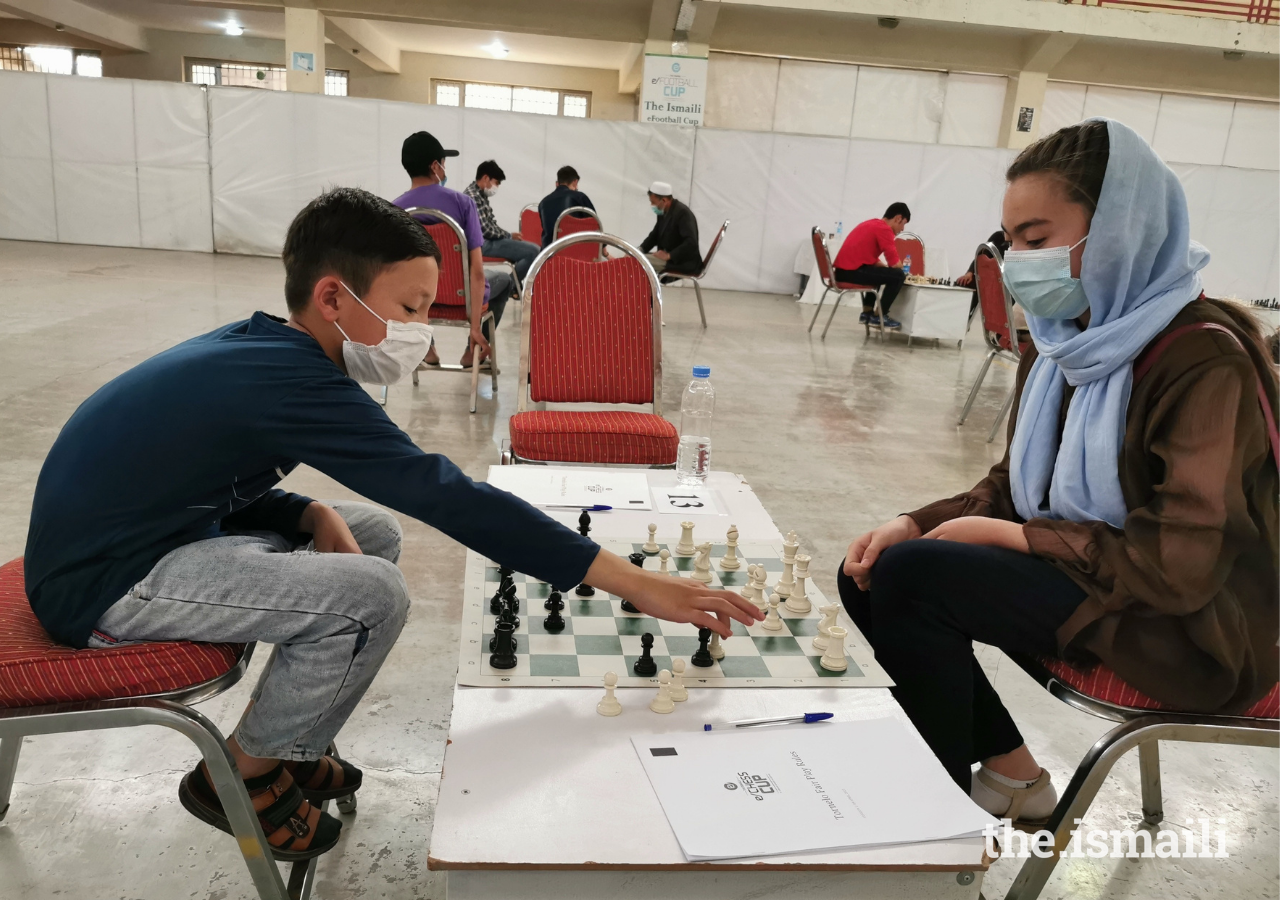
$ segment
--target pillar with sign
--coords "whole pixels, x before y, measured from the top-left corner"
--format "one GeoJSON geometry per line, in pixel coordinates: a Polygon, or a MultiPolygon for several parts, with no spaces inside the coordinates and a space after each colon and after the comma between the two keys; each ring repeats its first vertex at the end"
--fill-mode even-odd
{"type": "Polygon", "coordinates": [[[659,124],[702,125],[705,105],[708,63],[705,51],[700,55],[691,55],[688,46],[675,42],[661,47],[665,52],[656,52],[649,46],[660,42],[649,41],[646,45],[639,106],[639,121],[659,124]]]}

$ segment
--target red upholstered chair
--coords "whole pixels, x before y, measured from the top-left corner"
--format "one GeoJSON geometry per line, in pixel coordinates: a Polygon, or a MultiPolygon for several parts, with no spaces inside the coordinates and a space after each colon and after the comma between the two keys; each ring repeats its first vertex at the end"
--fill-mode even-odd
{"type": "MultiPolygon", "coordinates": [[[[422,223],[439,248],[442,255],[436,297],[428,313],[428,324],[470,328],[471,292],[469,252],[466,248],[466,236],[460,225],[444,212],[434,209],[414,207],[405,210],[420,221],[428,217],[438,221],[422,223]]],[[[470,413],[476,413],[480,365],[479,353],[473,353],[471,366],[467,369],[459,365],[442,363],[436,366],[421,364],[412,376],[412,384],[418,385],[418,372],[423,371],[463,371],[471,373],[470,413]]],[[[498,372],[496,341],[496,328],[492,324],[493,317],[486,303],[482,309],[481,323],[489,321],[490,365],[493,398],[496,402],[498,372]]]]}
{"type": "Polygon", "coordinates": [[[925,249],[922,239],[916,234],[904,231],[895,238],[895,247],[900,259],[904,261],[909,255],[912,260],[910,275],[917,276],[922,276],[926,274],[926,266],[925,249]]]}
{"type": "MultiPolygon", "coordinates": [[[[987,241],[979,246],[975,255],[974,279],[988,352],[974,382],[957,424],[962,426],[966,420],[993,359],[997,357],[1007,360],[1018,366],[1023,347],[1017,339],[1013,319],[1012,302],[1004,288],[1002,277],[1002,257],[998,248],[987,241]]],[[[1010,410],[1016,386],[1011,386],[987,439],[988,444],[992,442],[1000,425],[1010,410]]]]}
{"type": "Polygon", "coordinates": [[[700,288],[700,281],[706,274],[727,230],[730,221],[726,220],[722,224],[712,241],[708,251],[697,273],[684,274],[671,272],[663,272],[664,276],[671,279],[667,284],[676,284],[687,280],[693,284],[701,318],[702,326],[706,328],[706,318],[700,288]]]}
{"type": "MultiPolygon", "coordinates": [[[[882,288],[835,281],[834,270],[825,236],[820,227],[812,228],[811,237],[820,278],[824,288],[808,330],[811,333],[827,294],[833,291],[837,292],[837,297],[830,316],[820,338],[824,339],[840,303],[846,293],[875,293],[875,312],[883,322],[880,300],[882,288]]],[[[882,339],[884,331],[882,326],[880,332],[882,339]]],[[[870,324],[866,333],[870,334],[870,324]]]]}
{"type": "MultiPolygon", "coordinates": [[[[553,228],[553,237],[557,240],[568,235],[584,232],[603,232],[602,223],[597,213],[586,207],[569,207],[558,216],[553,228]]],[[[604,258],[604,245],[600,243],[578,243],[565,251],[573,258],[591,261],[598,261],[604,258]]]]}
{"type": "MultiPolygon", "coordinates": [[[[1125,683],[1112,670],[1100,665],[1088,671],[1076,669],[1060,660],[1011,654],[1014,661],[1058,699],[1079,710],[1120,724],[1095,742],[1067,785],[1046,827],[1055,837],[1054,847],[1060,852],[1067,847],[1076,821],[1082,819],[1116,761],[1134,746],[1138,747],[1144,825],[1155,826],[1163,819],[1159,741],[1214,743],[1280,747],[1280,684],[1240,716],[1196,714],[1171,710],[1125,683]]],[[[1036,900],[1059,859],[1056,853],[1047,858],[1028,857],[1004,900],[1036,900]]]]}
{"type": "Polygon", "coordinates": [[[581,233],[558,240],[543,250],[529,271],[523,298],[522,346],[516,414],[509,420],[510,448],[503,453],[503,462],[552,462],[669,467],[675,465],[678,443],[677,429],[661,415],[661,333],[660,288],[653,269],[636,248],[613,236],[581,233]],[[576,259],[567,251],[581,243],[601,242],[624,250],[625,256],[596,263],[576,259]],[[547,403],[648,405],[652,411],[617,410],[593,411],[529,409],[547,403]]]}
{"type": "Polygon", "coordinates": [[[522,209],[520,219],[520,238],[525,241],[530,242],[540,247],[542,246],[542,223],[537,204],[530,204],[522,209]]]}
{"type": "MultiPolygon", "coordinates": [[[[141,643],[103,649],[79,650],[57,644],[45,631],[30,608],[26,595],[21,559],[0,566],[0,820],[7,814],[20,751],[24,736],[154,725],[172,728],[194,742],[206,763],[259,896],[265,900],[305,897],[310,892],[316,859],[293,864],[287,890],[272,859],[270,848],[221,732],[215,724],[191,706],[220,694],[238,682],[247,668],[255,645],[172,642],[141,643]]],[[[338,802],[342,812],[356,809],[353,795],[338,802]]]]}

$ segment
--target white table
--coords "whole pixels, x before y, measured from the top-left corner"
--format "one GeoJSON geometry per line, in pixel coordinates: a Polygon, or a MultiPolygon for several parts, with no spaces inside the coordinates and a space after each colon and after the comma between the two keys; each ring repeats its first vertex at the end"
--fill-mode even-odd
{"type": "Polygon", "coordinates": [[[970,306],[975,293],[968,288],[940,285],[917,285],[908,283],[903,286],[888,313],[889,317],[901,322],[901,334],[913,338],[925,338],[963,342],[968,329],[970,306]]]}
{"type": "MultiPolygon", "coordinates": [[[[428,862],[429,868],[446,872],[450,900],[548,900],[564,898],[635,900],[735,900],[740,897],[885,900],[976,899],[988,861],[980,838],[712,863],[690,863],[684,857],[628,739],[636,731],[693,731],[708,721],[790,714],[801,708],[833,711],[841,720],[905,715],[886,689],[770,689],[696,690],[671,715],[657,716],[647,710],[651,689],[618,690],[624,713],[611,719],[595,713],[598,690],[567,688],[456,688],[428,862]]],[[[781,535],[741,477],[716,472],[709,479],[728,509],[725,515],[684,516],[717,530],[732,518],[744,540],[779,540],[781,535]]],[[[593,518],[593,536],[614,537],[642,535],[654,512],[621,511],[593,518]]],[[[674,474],[652,470],[649,483],[662,487],[674,474]]],[[[576,514],[564,514],[566,524],[576,524],[576,514]]],[[[850,748],[850,763],[857,764],[857,748],[850,748]]]]}

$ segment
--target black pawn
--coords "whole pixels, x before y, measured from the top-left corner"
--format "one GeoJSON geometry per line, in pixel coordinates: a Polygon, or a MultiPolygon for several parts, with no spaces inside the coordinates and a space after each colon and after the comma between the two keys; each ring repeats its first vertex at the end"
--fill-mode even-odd
{"type": "Polygon", "coordinates": [[[698,634],[699,642],[699,646],[692,656],[691,661],[693,666],[705,668],[711,667],[714,663],[714,659],[711,655],[708,647],[712,632],[709,628],[699,628],[698,634]]]}
{"type": "Polygon", "coordinates": [[[591,518],[587,510],[584,509],[579,518],[579,534],[585,537],[588,536],[591,530],[591,518]]]}
{"type": "Polygon", "coordinates": [[[543,626],[546,631],[553,633],[558,633],[564,630],[566,623],[558,607],[553,607],[550,614],[543,621],[543,626]]]}
{"type": "Polygon", "coordinates": [[[493,651],[489,661],[491,667],[502,670],[515,668],[517,661],[514,628],[507,623],[499,623],[493,639],[492,646],[493,651]]]}
{"type": "MultiPolygon", "coordinates": [[[[646,557],[644,553],[640,552],[633,552],[628,557],[631,563],[638,568],[643,568],[646,557]]],[[[639,609],[627,599],[621,601],[621,610],[628,613],[640,613],[639,609]]]]}
{"type": "Polygon", "coordinates": [[[544,603],[544,609],[549,610],[562,610],[565,605],[562,599],[560,592],[552,590],[548,598],[544,603]]]}
{"type": "Polygon", "coordinates": [[[575,590],[575,594],[580,597],[590,597],[596,595],[594,590],[590,585],[584,584],[579,584],[575,590]]]}
{"type": "Polygon", "coordinates": [[[650,633],[644,633],[641,637],[642,653],[633,666],[633,670],[636,675],[643,677],[651,677],[657,674],[657,666],[655,661],[652,657],[652,649],[654,642],[654,636],[650,633]]]}

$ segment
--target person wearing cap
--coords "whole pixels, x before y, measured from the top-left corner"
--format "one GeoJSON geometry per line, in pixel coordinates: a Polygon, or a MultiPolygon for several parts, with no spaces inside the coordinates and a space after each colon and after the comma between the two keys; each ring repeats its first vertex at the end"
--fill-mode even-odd
{"type": "Polygon", "coordinates": [[[656,271],[677,274],[692,274],[698,272],[701,265],[701,258],[696,217],[687,205],[673,197],[673,190],[670,184],[655,180],[647,191],[651,208],[657,218],[654,228],[640,246],[641,252],[645,253],[656,271]]]}
{"type": "MultiPolygon", "coordinates": [[[[474,347],[479,347],[481,365],[487,360],[490,352],[487,327],[482,328],[480,321],[484,304],[493,314],[493,327],[497,328],[506,303],[514,289],[514,281],[509,274],[496,272],[487,278],[483,265],[483,249],[484,239],[475,202],[466,194],[446,187],[445,159],[459,156],[459,151],[444,148],[437,138],[422,130],[409,136],[402,145],[402,164],[411,179],[411,188],[392,202],[401,209],[424,208],[440,210],[448,215],[461,226],[465,234],[469,259],[471,297],[484,299],[484,303],[472,303],[470,335],[467,348],[460,362],[463,367],[471,367],[474,347]]],[[[423,363],[437,367],[440,361],[433,342],[423,363]]],[[[426,223],[435,223],[438,219],[422,215],[414,217],[426,223]]]]}
{"type": "Polygon", "coordinates": [[[557,177],[555,189],[539,203],[539,213],[542,224],[542,248],[548,246],[555,238],[554,232],[556,220],[564,210],[574,207],[584,207],[594,211],[595,207],[587,195],[578,190],[579,175],[574,167],[566,165],[557,170],[557,177]]]}

